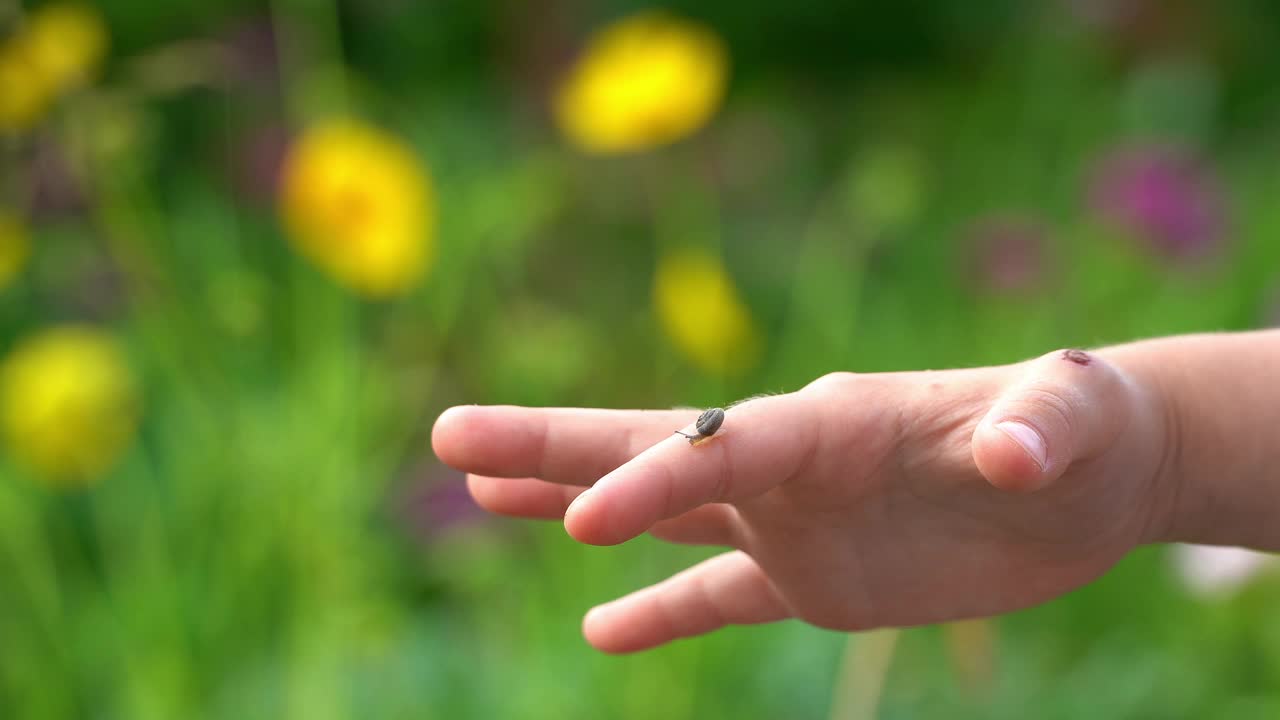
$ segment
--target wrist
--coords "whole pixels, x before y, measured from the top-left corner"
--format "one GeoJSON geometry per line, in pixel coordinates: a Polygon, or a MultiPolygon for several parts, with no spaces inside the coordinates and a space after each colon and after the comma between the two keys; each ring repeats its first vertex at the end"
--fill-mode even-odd
{"type": "Polygon", "coordinates": [[[1138,430],[1142,436],[1138,442],[1147,448],[1147,461],[1141,465],[1148,468],[1147,521],[1139,544],[1149,544],[1182,541],[1195,515],[1189,506],[1193,495],[1187,488],[1190,477],[1185,468],[1184,439],[1187,425],[1183,403],[1177,392],[1177,387],[1157,363],[1148,362],[1137,353],[1120,352],[1116,362],[1130,378],[1138,413],[1145,426],[1138,430]]]}
{"type": "Polygon", "coordinates": [[[1151,485],[1151,516],[1142,542],[1178,542],[1245,546],[1263,549],[1280,549],[1280,525],[1275,519],[1280,513],[1270,459],[1277,453],[1270,432],[1260,429],[1276,427],[1280,414],[1261,382],[1270,372],[1274,348],[1257,347],[1258,342],[1277,342],[1279,334],[1265,338],[1256,333],[1193,335],[1146,341],[1113,348],[1105,352],[1134,377],[1134,382],[1148,394],[1159,425],[1157,459],[1151,485]]]}

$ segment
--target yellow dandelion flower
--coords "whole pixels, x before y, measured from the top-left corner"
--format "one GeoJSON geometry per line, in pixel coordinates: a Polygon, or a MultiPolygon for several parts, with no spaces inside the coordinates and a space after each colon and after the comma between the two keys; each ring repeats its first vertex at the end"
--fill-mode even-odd
{"type": "Polygon", "coordinates": [[[45,331],[21,343],[0,366],[0,427],[10,454],[53,486],[68,487],[87,484],[112,466],[132,442],[136,429],[138,405],[133,379],[121,353],[111,338],[98,330],[79,326],[64,326],[45,331]]]}
{"type": "Polygon", "coordinates": [[[106,53],[108,42],[107,30],[101,14],[90,6],[73,3],[56,3],[43,6],[31,13],[16,34],[0,45],[0,130],[23,130],[32,126],[45,114],[57,96],[89,80],[98,70],[106,53]]]}
{"type": "Polygon", "coordinates": [[[588,153],[618,154],[645,150],[681,140],[706,124],[721,104],[727,82],[727,55],[723,42],[708,27],[658,11],[644,11],[605,28],[592,39],[553,99],[556,120],[566,136],[588,153]]]}
{"type": "Polygon", "coordinates": [[[282,170],[280,212],[290,237],[298,251],[351,290],[372,297],[387,297],[407,290],[419,278],[432,257],[434,241],[434,195],[429,176],[409,145],[382,130],[352,121],[338,120],[320,124],[305,131],[290,148],[282,170]]]}
{"type": "Polygon", "coordinates": [[[661,257],[655,277],[654,290],[655,308],[662,326],[675,345],[703,370],[717,375],[734,374],[751,368],[758,361],[761,345],[760,334],[749,310],[724,266],[715,256],[701,250],[683,250],[661,257]]]}
{"type": "Polygon", "coordinates": [[[45,114],[53,99],[52,88],[38,72],[23,44],[12,40],[0,46],[0,130],[18,131],[30,128],[45,114]]]}
{"type": "Polygon", "coordinates": [[[31,13],[18,39],[25,43],[31,60],[45,80],[57,91],[63,91],[91,79],[100,67],[108,46],[108,34],[102,15],[93,7],[76,3],[55,3],[43,6],[31,13]]]}
{"type": "Polygon", "coordinates": [[[8,286],[24,265],[30,252],[28,235],[25,228],[16,215],[0,208],[0,291],[8,286]]]}

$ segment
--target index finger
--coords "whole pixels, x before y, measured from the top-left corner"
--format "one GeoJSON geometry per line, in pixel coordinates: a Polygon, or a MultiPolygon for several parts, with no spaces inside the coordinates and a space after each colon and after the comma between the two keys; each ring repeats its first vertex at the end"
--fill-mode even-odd
{"type": "Polygon", "coordinates": [[[566,511],[565,524],[569,533],[581,542],[600,545],[618,544],[646,532],[657,521],[676,516],[709,502],[729,502],[755,496],[788,480],[806,465],[817,448],[818,409],[812,394],[796,393],[753,400],[729,409],[719,432],[694,447],[678,435],[662,440],[596,482],[593,487],[578,497],[566,511]]]}
{"type": "Polygon", "coordinates": [[[514,478],[531,477],[562,484],[589,486],[645,449],[667,437],[697,417],[698,410],[611,410],[564,408],[532,408],[512,406],[458,406],[445,411],[437,420],[432,433],[433,448],[442,462],[462,471],[479,475],[514,478]]]}

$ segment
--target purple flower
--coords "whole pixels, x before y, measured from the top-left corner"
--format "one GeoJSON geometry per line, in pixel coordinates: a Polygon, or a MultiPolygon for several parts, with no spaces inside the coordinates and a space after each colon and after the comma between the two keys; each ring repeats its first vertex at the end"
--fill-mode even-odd
{"type": "Polygon", "coordinates": [[[426,540],[482,521],[487,516],[471,497],[465,482],[465,474],[442,465],[431,463],[413,474],[413,478],[400,496],[400,511],[412,533],[420,539],[426,540]]]}
{"type": "Polygon", "coordinates": [[[1227,220],[1222,190],[1210,169],[1188,153],[1172,148],[1148,147],[1120,151],[1112,154],[1099,165],[1090,187],[1090,203],[1104,220],[1133,235],[1151,250],[1167,258],[1182,260],[1201,258],[1220,248],[1226,234],[1227,220]]]}
{"type": "Polygon", "coordinates": [[[976,221],[968,232],[968,244],[973,249],[974,271],[978,284],[985,289],[1003,293],[1017,293],[1029,291],[1041,283],[1045,275],[1046,231],[1039,222],[1017,215],[1004,215],[984,218],[976,221]]]}

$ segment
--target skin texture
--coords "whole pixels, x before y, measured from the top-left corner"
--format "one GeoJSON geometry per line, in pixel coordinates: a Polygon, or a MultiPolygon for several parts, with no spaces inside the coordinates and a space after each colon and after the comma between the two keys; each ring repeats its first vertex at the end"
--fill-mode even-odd
{"type": "Polygon", "coordinates": [[[1280,366],[1280,333],[1239,336],[1204,336],[1134,344],[1093,352],[1061,349],[1016,365],[949,371],[824,376],[797,392],[751,400],[730,408],[717,434],[694,447],[672,429],[692,433],[697,411],[624,411],[467,406],[449,409],[437,420],[432,441],[440,460],[469,473],[468,484],[479,505],[502,515],[562,520],[573,539],[595,545],[619,544],[646,532],[669,541],[732,548],[659,584],[593,609],[584,620],[588,642],[606,652],[633,652],[722,627],[797,618],[825,628],[851,631],[989,616],[1042,603],[1095,579],[1138,544],[1168,540],[1280,544],[1273,529],[1250,531],[1222,514],[1225,508],[1263,528],[1274,528],[1275,492],[1264,493],[1255,476],[1269,473],[1267,441],[1241,442],[1258,418],[1280,428],[1277,398],[1257,391],[1258,374],[1280,366]],[[1228,405],[1216,390],[1224,385],[1236,391],[1228,405]],[[1224,365],[1222,347],[1234,343],[1235,355],[1224,365]]]}

